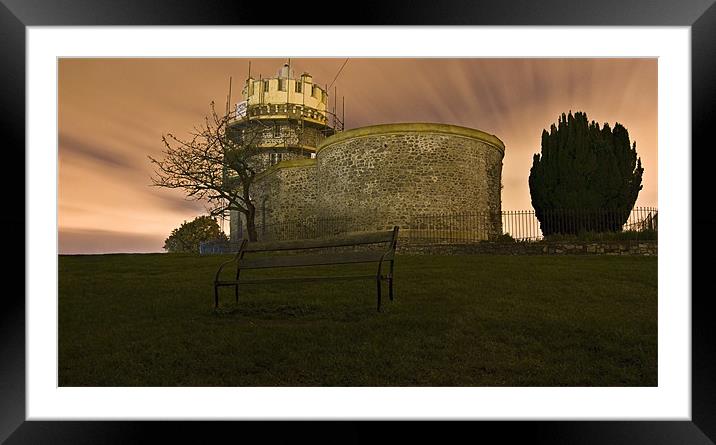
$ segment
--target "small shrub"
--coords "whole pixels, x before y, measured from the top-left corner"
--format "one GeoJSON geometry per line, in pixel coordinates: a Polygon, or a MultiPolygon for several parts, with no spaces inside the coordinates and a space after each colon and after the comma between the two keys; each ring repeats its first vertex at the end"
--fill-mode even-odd
{"type": "Polygon", "coordinates": [[[199,253],[199,245],[201,242],[217,240],[222,241],[228,241],[228,237],[222,232],[217,222],[210,216],[204,215],[196,218],[190,222],[185,222],[179,227],[174,229],[165,241],[164,249],[171,253],[199,253]]]}
{"type": "Polygon", "coordinates": [[[506,233],[499,236],[495,239],[496,242],[509,243],[514,243],[517,241],[508,233],[506,233]]]}

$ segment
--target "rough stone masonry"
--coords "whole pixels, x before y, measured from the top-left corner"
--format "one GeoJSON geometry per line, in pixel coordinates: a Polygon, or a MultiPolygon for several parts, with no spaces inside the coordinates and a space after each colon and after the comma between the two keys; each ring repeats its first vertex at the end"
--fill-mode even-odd
{"type": "Polygon", "coordinates": [[[253,198],[257,206],[256,224],[280,231],[281,223],[314,219],[346,219],[362,230],[375,230],[400,226],[402,235],[407,236],[417,216],[481,212],[497,216],[490,221],[486,236],[501,234],[501,179],[504,144],[496,136],[474,129],[452,125],[429,123],[405,123],[369,126],[341,132],[325,139],[317,149],[315,159],[291,159],[270,167],[258,177],[254,187],[253,198]]]}

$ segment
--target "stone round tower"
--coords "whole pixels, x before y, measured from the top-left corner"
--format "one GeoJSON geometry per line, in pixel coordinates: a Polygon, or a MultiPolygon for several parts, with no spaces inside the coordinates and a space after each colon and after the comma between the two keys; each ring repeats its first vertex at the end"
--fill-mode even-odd
{"type": "MultiPolygon", "coordinates": [[[[274,77],[256,79],[249,75],[242,90],[242,101],[237,103],[227,127],[227,132],[238,141],[251,136],[262,152],[253,158],[258,171],[263,171],[283,161],[314,158],[317,147],[326,138],[343,129],[343,122],[333,113],[327,111],[328,95],[326,89],[314,83],[311,75],[305,72],[296,78],[288,62],[280,68],[274,77]]],[[[242,214],[233,210],[230,215],[230,238],[235,241],[241,238],[243,234],[242,214]]]]}
{"type": "MultiPolygon", "coordinates": [[[[368,126],[344,131],[325,140],[319,147],[316,158],[317,202],[316,208],[319,218],[346,218],[356,221],[358,226],[368,229],[383,229],[398,225],[406,231],[419,229],[421,217],[447,214],[470,215],[480,219],[481,239],[488,239],[502,233],[501,220],[501,175],[504,144],[496,136],[471,128],[435,123],[406,123],[368,126]]],[[[478,225],[478,221],[468,221],[462,218],[451,218],[441,221],[441,228],[461,231],[478,225]]]]}
{"type": "Polygon", "coordinates": [[[260,135],[258,145],[265,150],[259,157],[267,167],[282,161],[303,157],[314,157],[317,146],[326,138],[341,130],[343,124],[333,115],[327,112],[328,95],[325,89],[314,83],[311,75],[305,72],[296,78],[289,64],[284,64],[274,77],[256,79],[250,76],[246,81],[242,91],[242,101],[237,104],[227,128],[233,136],[239,139],[248,133],[260,135]]]}

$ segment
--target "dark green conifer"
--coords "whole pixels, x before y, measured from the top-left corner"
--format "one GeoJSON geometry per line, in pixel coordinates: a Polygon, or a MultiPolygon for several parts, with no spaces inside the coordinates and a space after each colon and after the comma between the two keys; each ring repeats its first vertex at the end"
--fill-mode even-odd
{"type": "Polygon", "coordinates": [[[627,129],[617,122],[612,130],[606,122],[601,130],[596,122],[589,123],[585,112],[562,114],[557,125],[552,124],[549,132],[543,129],[541,141],[541,154],[534,154],[529,180],[532,204],[544,235],[559,233],[574,234],[584,231],[590,232],[619,231],[628,218],[642,187],[641,183],[644,170],[636,152],[636,141],[631,146],[627,129]]]}

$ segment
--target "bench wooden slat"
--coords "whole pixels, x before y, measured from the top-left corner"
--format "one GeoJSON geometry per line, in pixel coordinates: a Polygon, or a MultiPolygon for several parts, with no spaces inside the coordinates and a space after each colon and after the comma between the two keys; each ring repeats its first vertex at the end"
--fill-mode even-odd
{"type": "Polygon", "coordinates": [[[240,270],[249,269],[288,267],[315,266],[340,264],[363,263],[378,262],[385,255],[384,259],[389,260],[393,258],[393,253],[369,251],[365,252],[350,252],[308,255],[274,256],[247,258],[243,258],[239,260],[239,266],[240,270]]]}
{"type": "MultiPolygon", "coordinates": [[[[290,277],[274,277],[250,279],[241,279],[240,284],[258,284],[268,282],[280,282],[309,281],[340,280],[369,279],[376,280],[376,274],[371,274],[369,275],[357,275],[335,276],[331,275],[323,276],[308,276],[298,277],[294,276],[290,277]]],[[[216,283],[217,286],[235,286],[237,282],[235,281],[221,281],[216,283]]]]}
{"type": "Polygon", "coordinates": [[[244,252],[284,251],[282,250],[298,250],[319,248],[348,246],[369,244],[386,243],[392,241],[393,237],[393,230],[381,232],[363,233],[348,235],[338,238],[307,240],[300,240],[252,243],[247,243],[244,252]]]}

